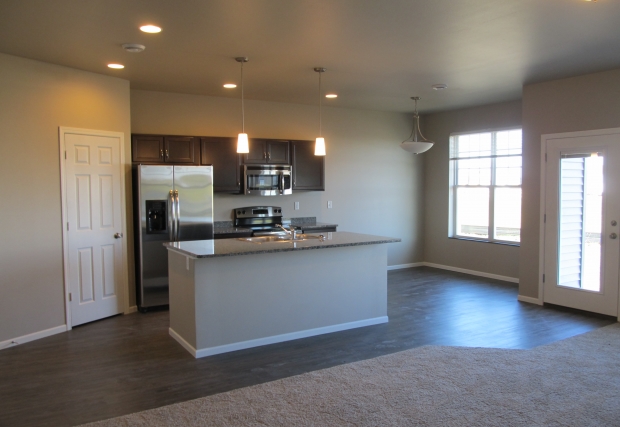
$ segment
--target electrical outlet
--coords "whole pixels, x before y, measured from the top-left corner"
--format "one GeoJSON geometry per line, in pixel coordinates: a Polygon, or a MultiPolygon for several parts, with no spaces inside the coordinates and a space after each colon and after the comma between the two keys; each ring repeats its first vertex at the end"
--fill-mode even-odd
{"type": "Polygon", "coordinates": [[[332,201],[328,201],[327,203],[327,207],[328,209],[332,209],[333,205],[332,207],[332,201]]]}
{"type": "Polygon", "coordinates": [[[294,208],[295,210],[299,210],[300,208],[300,202],[296,201],[295,203],[294,201],[294,208]]]}

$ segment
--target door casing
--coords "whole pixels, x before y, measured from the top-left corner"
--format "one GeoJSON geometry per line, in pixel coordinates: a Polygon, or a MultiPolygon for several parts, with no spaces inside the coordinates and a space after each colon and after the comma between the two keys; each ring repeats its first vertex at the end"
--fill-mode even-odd
{"type": "Polygon", "coordinates": [[[121,303],[125,314],[132,312],[129,308],[129,290],[128,281],[127,246],[125,176],[124,133],[120,132],[106,131],[66,127],[61,126],[59,129],[59,147],[61,190],[61,214],[62,220],[61,224],[63,252],[63,273],[65,297],[65,310],[66,326],[67,330],[72,330],[71,311],[71,307],[69,299],[70,290],[69,273],[69,252],[67,225],[68,220],[67,209],[66,170],[66,157],[65,134],[77,134],[93,136],[115,137],[119,139],[120,144],[121,182],[120,184],[121,188],[121,224],[122,232],[124,237],[121,244],[122,248],[122,263],[120,267],[122,280],[119,293],[122,299],[121,303]]]}
{"type": "MultiPolygon", "coordinates": [[[[540,189],[540,204],[539,227],[539,258],[538,291],[538,304],[542,306],[544,299],[544,285],[543,278],[545,266],[545,224],[546,202],[546,177],[547,172],[546,168],[547,162],[546,163],[547,141],[555,139],[591,137],[605,135],[617,135],[620,139],[620,128],[611,128],[606,129],[583,131],[552,134],[545,134],[541,136],[541,175],[539,187],[540,189]]],[[[619,295],[618,307],[620,307],[620,292],[619,295]]],[[[617,318],[620,322],[620,311],[617,318]]]]}

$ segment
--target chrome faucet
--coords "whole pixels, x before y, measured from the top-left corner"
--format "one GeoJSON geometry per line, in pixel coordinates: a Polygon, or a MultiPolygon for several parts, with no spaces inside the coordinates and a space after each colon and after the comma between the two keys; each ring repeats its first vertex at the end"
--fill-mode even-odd
{"type": "Polygon", "coordinates": [[[297,231],[298,231],[294,226],[290,225],[288,230],[281,224],[275,224],[277,225],[275,226],[280,228],[288,234],[286,235],[290,235],[294,241],[297,237],[297,231]]]}

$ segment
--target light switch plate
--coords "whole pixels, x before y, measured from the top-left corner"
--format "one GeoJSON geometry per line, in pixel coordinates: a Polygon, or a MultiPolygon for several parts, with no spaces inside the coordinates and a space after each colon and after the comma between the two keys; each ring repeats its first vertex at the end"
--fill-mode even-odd
{"type": "Polygon", "coordinates": [[[295,203],[294,201],[294,208],[295,210],[299,210],[300,208],[300,202],[296,201],[295,203]]]}
{"type": "Polygon", "coordinates": [[[327,203],[327,207],[328,209],[332,209],[333,205],[332,207],[332,201],[328,201],[327,203]]]}

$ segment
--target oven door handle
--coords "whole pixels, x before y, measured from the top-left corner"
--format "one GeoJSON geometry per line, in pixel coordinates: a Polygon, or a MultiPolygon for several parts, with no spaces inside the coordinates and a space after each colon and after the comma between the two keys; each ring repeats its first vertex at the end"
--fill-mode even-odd
{"type": "Polygon", "coordinates": [[[280,173],[282,174],[279,174],[279,183],[278,187],[280,194],[283,194],[284,188],[284,174],[280,173]]]}

